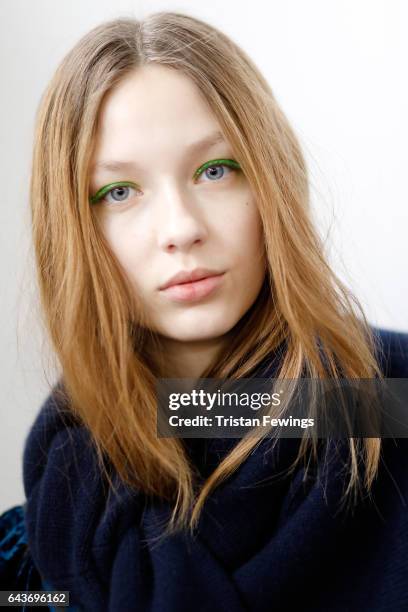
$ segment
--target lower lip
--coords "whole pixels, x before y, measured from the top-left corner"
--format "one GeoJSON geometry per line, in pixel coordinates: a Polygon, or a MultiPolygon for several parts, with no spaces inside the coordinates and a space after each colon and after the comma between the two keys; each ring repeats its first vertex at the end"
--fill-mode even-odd
{"type": "Polygon", "coordinates": [[[178,302],[193,302],[204,298],[214,293],[218,287],[222,284],[224,274],[212,276],[192,282],[174,285],[160,291],[161,293],[171,300],[178,302]]]}

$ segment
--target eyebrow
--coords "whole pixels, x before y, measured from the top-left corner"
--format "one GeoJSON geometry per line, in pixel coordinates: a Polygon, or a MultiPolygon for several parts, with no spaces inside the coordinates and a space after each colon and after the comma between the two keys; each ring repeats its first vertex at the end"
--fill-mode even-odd
{"type": "MultiPolygon", "coordinates": [[[[186,156],[190,156],[212,147],[219,143],[223,143],[227,144],[222,133],[218,131],[190,144],[185,148],[186,156]]],[[[104,169],[102,170],[113,171],[139,169],[139,165],[132,161],[112,160],[102,160],[93,164],[92,168],[95,170],[104,169]]]]}

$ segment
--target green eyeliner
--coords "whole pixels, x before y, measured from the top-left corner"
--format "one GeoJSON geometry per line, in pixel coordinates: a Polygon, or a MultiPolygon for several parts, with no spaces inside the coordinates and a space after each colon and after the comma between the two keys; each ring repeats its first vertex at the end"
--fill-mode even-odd
{"type": "Polygon", "coordinates": [[[115,182],[107,185],[101,188],[94,196],[90,197],[90,203],[93,204],[97,202],[108,192],[112,189],[116,187],[133,187],[139,189],[139,187],[132,182],[121,181],[119,182],[115,182]]]}
{"type": "Polygon", "coordinates": [[[204,171],[209,167],[217,165],[225,165],[238,169],[240,169],[240,164],[234,160],[230,159],[214,159],[216,160],[211,160],[205,163],[197,169],[193,176],[193,179],[195,179],[204,171]]]}
{"type": "MultiPolygon", "coordinates": [[[[108,192],[116,187],[133,187],[137,189],[140,189],[135,183],[127,181],[119,181],[117,182],[111,183],[103,187],[93,196],[89,198],[90,203],[94,204],[104,197],[108,192]]],[[[201,165],[195,172],[193,176],[194,181],[203,172],[208,168],[217,165],[225,165],[237,169],[241,168],[240,164],[234,160],[230,159],[214,159],[216,160],[211,160],[201,165]]]]}

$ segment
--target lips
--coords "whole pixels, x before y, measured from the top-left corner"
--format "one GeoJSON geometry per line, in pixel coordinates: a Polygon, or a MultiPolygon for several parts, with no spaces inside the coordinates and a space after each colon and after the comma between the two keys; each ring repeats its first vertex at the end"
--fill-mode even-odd
{"type": "Polygon", "coordinates": [[[215,294],[223,287],[225,272],[216,272],[200,269],[202,270],[196,270],[190,273],[180,273],[172,278],[162,287],[161,292],[164,298],[173,302],[186,303],[198,302],[215,294]]]}
{"type": "Polygon", "coordinates": [[[160,288],[160,290],[164,290],[170,287],[175,285],[179,285],[187,283],[191,283],[197,281],[210,277],[218,276],[224,273],[219,271],[205,268],[197,268],[190,271],[181,271],[176,274],[172,277],[164,284],[160,288]]]}

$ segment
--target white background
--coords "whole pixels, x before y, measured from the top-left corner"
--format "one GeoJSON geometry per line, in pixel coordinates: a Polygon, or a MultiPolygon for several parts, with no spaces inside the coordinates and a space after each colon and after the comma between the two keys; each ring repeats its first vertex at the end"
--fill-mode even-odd
{"type": "Polygon", "coordinates": [[[405,0],[309,0],[193,1],[171,2],[167,1],[83,0],[1,0],[0,11],[1,111],[0,115],[1,235],[0,250],[1,282],[0,305],[2,320],[0,354],[1,363],[0,512],[25,500],[22,483],[22,450],[28,430],[53,380],[51,354],[43,340],[38,314],[30,240],[28,196],[34,116],[43,90],[60,60],[85,32],[103,21],[118,17],[139,17],[160,10],[185,12],[216,25],[242,46],[262,70],[300,139],[309,167],[315,216],[320,232],[326,237],[327,253],[336,272],[361,301],[371,324],[401,331],[408,331],[407,227],[408,223],[407,173],[408,119],[407,59],[408,55],[408,12],[405,0]]]}

